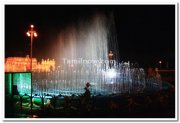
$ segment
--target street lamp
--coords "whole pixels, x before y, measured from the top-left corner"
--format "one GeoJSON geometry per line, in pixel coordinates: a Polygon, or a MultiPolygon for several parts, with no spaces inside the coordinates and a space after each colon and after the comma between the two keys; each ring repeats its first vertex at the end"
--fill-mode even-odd
{"type": "MultiPolygon", "coordinates": [[[[35,37],[37,37],[37,34],[35,30],[34,29],[34,25],[30,25],[30,30],[26,33],[28,37],[32,38],[31,39],[31,41],[30,48],[31,46],[30,53],[30,57],[31,61],[30,66],[30,70],[32,73],[32,53],[33,39],[35,37]]],[[[31,82],[31,116],[32,114],[32,108],[33,104],[32,99],[33,99],[32,94],[32,79],[31,82]]],[[[32,74],[31,73],[31,75],[32,75],[32,74]]],[[[32,77],[31,76],[31,78],[32,78],[32,77]]]]}
{"type": "Polygon", "coordinates": [[[30,51],[31,49],[30,54],[31,62],[30,66],[30,70],[32,73],[32,52],[33,42],[33,38],[38,36],[37,35],[37,34],[35,30],[34,29],[34,25],[30,25],[30,30],[26,33],[28,37],[32,38],[31,39],[31,42],[30,47],[31,47],[30,51]]]}

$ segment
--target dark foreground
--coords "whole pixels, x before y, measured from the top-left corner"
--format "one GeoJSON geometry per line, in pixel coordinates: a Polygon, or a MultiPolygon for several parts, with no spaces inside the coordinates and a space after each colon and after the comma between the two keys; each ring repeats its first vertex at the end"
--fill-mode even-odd
{"type": "Polygon", "coordinates": [[[76,97],[78,96],[64,97],[62,96],[58,98],[56,97],[48,99],[44,98],[44,106],[42,101],[38,101],[38,98],[33,100],[33,106],[31,111],[29,99],[23,99],[21,104],[18,97],[11,99],[6,97],[6,101],[5,106],[6,106],[5,115],[6,118],[24,118],[28,117],[49,118],[175,118],[175,92],[173,87],[169,89],[151,93],[148,92],[144,93],[131,95],[127,94],[118,95],[102,96],[92,96],[88,98],[82,96],[76,97]]]}

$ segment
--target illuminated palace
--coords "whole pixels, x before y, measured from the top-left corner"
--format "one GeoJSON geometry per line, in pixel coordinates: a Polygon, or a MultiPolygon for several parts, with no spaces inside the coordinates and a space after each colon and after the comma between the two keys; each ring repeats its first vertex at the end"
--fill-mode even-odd
{"type": "MultiPolygon", "coordinates": [[[[5,72],[25,72],[30,71],[30,68],[31,60],[28,54],[26,57],[9,57],[5,59],[5,72]]],[[[32,71],[35,72],[48,72],[52,70],[55,70],[55,61],[54,59],[50,60],[49,59],[45,60],[42,59],[41,62],[38,62],[36,58],[33,58],[32,61],[32,71]]]]}

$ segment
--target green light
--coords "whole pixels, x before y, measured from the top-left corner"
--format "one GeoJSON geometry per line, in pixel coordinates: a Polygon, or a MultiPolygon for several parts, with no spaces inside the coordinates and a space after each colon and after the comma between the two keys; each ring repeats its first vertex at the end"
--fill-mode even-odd
{"type": "Polygon", "coordinates": [[[19,94],[24,95],[26,93],[27,94],[31,94],[31,73],[14,73],[13,76],[13,85],[17,86],[17,91],[18,89],[19,94]]]}
{"type": "Polygon", "coordinates": [[[42,99],[40,98],[33,98],[33,102],[38,105],[41,105],[42,103],[42,99]]]}
{"type": "Polygon", "coordinates": [[[5,92],[8,96],[8,94],[12,94],[12,74],[10,73],[6,73],[5,76],[5,92]]]}

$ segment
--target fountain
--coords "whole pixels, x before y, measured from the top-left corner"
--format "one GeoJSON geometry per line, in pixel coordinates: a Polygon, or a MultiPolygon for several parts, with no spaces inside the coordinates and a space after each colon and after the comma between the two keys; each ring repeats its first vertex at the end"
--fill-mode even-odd
{"type": "Polygon", "coordinates": [[[60,65],[57,70],[49,72],[33,72],[33,93],[40,95],[46,94],[57,95],[73,95],[71,94],[79,95],[84,93],[84,87],[88,81],[91,85],[91,91],[94,96],[99,94],[104,95],[112,94],[129,93],[141,92],[146,88],[145,75],[145,71],[141,68],[132,67],[129,62],[119,62],[117,58],[118,54],[117,42],[113,36],[116,35],[111,33],[114,32],[115,26],[112,14],[106,15],[102,13],[91,16],[90,20],[82,21],[78,22],[73,25],[73,24],[65,29],[60,33],[58,38],[59,42],[59,56],[61,59],[60,65]]]}
{"type": "Polygon", "coordinates": [[[99,94],[103,95],[124,93],[128,93],[141,92],[145,89],[146,85],[145,80],[145,74],[143,69],[141,68],[131,68],[129,62],[125,62],[119,63],[115,62],[111,69],[108,64],[101,63],[97,64],[76,64],[72,66],[70,65],[66,65],[55,71],[47,72],[34,72],[33,75],[33,93],[36,94],[40,95],[44,94],[59,95],[59,94],[64,95],[70,95],[74,94],[79,95],[83,93],[84,93],[84,88],[86,83],[89,82],[91,85],[91,91],[93,95],[97,95],[99,94]]]}

